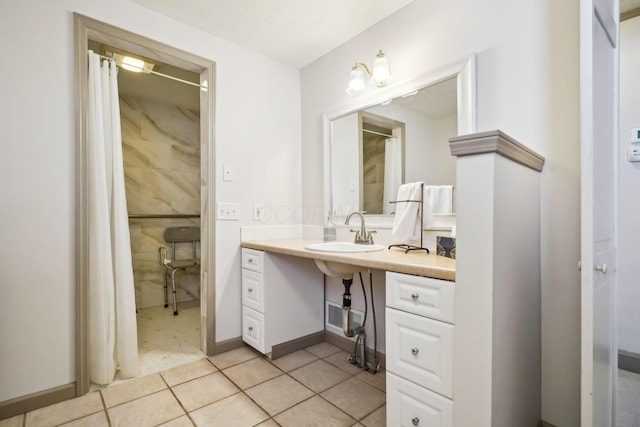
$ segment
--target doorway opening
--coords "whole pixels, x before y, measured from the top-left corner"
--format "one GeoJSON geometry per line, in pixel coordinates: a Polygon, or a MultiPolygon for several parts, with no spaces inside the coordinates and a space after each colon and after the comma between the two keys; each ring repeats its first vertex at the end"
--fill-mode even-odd
{"type": "MultiPolygon", "coordinates": [[[[189,96],[175,92],[168,103],[160,97],[171,93],[165,86],[153,96],[139,92],[147,82],[124,82],[120,94],[125,170],[130,166],[127,176],[127,192],[139,327],[139,349],[141,339],[165,346],[168,324],[153,329],[164,329],[165,336],[157,336],[164,344],[141,333],[140,327],[150,316],[146,309],[160,305],[163,298],[163,269],[158,261],[157,251],[166,228],[187,226],[200,227],[200,242],[198,246],[199,270],[179,273],[178,316],[173,316],[173,309],[159,310],[163,320],[189,321],[198,323],[192,328],[201,332],[193,338],[194,353],[199,357],[215,354],[215,222],[208,221],[209,209],[207,201],[215,199],[215,173],[213,127],[215,64],[200,57],[80,15],[75,14],[75,44],[77,105],[76,254],[76,311],[76,395],[82,395],[89,391],[87,323],[88,243],[88,188],[86,184],[89,164],[87,160],[87,52],[89,48],[101,54],[106,50],[132,53],[163,65],[169,71],[195,81],[199,88],[189,96]],[[145,132],[165,141],[164,148],[142,143],[145,132]],[[135,125],[135,117],[144,117],[144,124],[135,125]]],[[[153,361],[140,359],[141,374],[162,370],[168,366],[153,361]]]]}

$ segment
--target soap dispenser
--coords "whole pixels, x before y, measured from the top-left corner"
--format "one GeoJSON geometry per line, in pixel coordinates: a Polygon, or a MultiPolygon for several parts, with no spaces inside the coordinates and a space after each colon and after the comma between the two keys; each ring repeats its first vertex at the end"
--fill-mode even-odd
{"type": "Polygon", "coordinates": [[[330,210],[324,225],[324,240],[325,242],[334,241],[336,240],[336,228],[332,221],[331,220],[331,215],[330,210]]]}

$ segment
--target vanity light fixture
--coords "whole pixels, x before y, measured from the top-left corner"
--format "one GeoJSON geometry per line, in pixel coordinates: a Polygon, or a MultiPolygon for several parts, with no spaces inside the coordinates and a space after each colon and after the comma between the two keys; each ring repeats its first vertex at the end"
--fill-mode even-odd
{"type": "Polygon", "coordinates": [[[367,86],[365,79],[365,71],[370,77],[371,75],[370,83],[378,88],[382,88],[392,81],[392,77],[390,73],[388,60],[382,50],[380,50],[374,59],[373,68],[373,72],[370,71],[366,64],[360,62],[356,62],[351,71],[349,85],[347,89],[347,94],[354,96],[360,95],[366,92],[367,86]]]}

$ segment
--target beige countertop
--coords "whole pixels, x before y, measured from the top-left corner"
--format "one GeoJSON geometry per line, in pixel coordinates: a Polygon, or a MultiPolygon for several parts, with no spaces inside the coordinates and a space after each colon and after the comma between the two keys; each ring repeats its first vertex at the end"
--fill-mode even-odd
{"type": "Polygon", "coordinates": [[[369,268],[423,276],[451,281],[455,281],[455,259],[434,255],[433,253],[427,254],[423,251],[412,251],[405,254],[403,249],[395,248],[371,252],[343,253],[311,251],[304,248],[306,244],[318,242],[317,240],[291,239],[281,239],[276,240],[266,240],[246,241],[241,243],[241,247],[304,258],[325,260],[345,263],[369,268]]]}

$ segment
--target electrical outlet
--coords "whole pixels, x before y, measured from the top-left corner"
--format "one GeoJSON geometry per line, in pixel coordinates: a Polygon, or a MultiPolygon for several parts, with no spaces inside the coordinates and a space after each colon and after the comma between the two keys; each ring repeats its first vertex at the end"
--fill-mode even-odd
{"type": "Polygon", "coordinates": [[[239,212],[239,203],[225,202],[217,202],[216,217],[219,220],[239,220],[240,213],[239,212]]]}
{"type": "Polygon", "coordinates": [[[264,215],[263,211],[264,207],[263,204],[255,203],[253,206],[253,219],[256,221],[261,221],[264,219],[264,215]]]}

